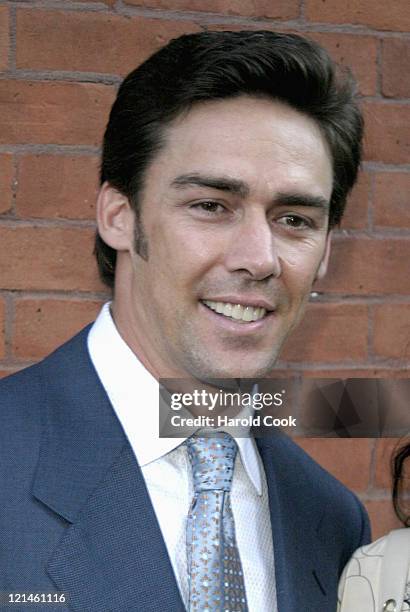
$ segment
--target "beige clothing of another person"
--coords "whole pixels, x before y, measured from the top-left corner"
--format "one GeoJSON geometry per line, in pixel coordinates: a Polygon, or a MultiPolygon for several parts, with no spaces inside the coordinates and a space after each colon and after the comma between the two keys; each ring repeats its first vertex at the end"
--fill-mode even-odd
{"type": "Polygon", "coordinates": [[[410,529],[396,530],[372,543],[357,550],[354,554],[344,570],[339,584],[337,612],[410,612],[410,529]]]}

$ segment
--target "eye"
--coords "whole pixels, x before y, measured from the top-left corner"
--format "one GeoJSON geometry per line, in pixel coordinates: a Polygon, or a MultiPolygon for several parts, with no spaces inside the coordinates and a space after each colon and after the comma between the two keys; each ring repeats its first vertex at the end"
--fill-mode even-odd
{"type": "Polygon", "coordinates": [[[313,223],[310,219],[294,214],[287,214],[277,220],[277,222],[290,228],[297,229],[305,229],[313,227],[313,223]]]}
{"type": "Polygon", "coordinates": [[[225,209],[222,205],[217,202],[211,201],[204,201],[191,205],[191,208],[199,210],[204,212],[210,214],[222,213],[225,209]]]}

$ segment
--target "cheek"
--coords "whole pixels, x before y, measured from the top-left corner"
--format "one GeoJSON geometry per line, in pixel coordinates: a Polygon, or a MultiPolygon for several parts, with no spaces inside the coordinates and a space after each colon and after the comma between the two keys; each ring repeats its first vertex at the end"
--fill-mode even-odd
{"type": "Polygon", "coordinates": [[[172,285],[188,284],[204,276],[218,259],[221,245],[210,236],[204,236],[190,228],[184,227],[182,223],[173,231],[169,226],[165,228],[162,223],[153,229],[151,242],[155,247],[150,248],[150,264],[157,272],[160,278],[172,285]]]}
{"type": "Polygon", "coordinates": [[[292,299],[298,303],[304,303],[308,298],[309,293],[315,280],[316,274],[322,258],[322,249],[295,249],[290,250],[281,257],[282,267],[282,278],[292,299]]]}
{"type": "Polygon", "coordinates": [[[302,241],[291,243],[283,243],[278,246],[278,254],[284,265],[290,269],[299,271],[300,276],[304,278],[314,278],[325,253],[326,241],[324,239],[315,241],[311,240],[302,241]]]}

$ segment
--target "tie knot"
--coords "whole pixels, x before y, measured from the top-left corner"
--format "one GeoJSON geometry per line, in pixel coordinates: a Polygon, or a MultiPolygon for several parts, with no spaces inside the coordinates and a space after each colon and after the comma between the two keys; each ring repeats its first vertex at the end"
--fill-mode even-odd
{"type": "Polygon", "coordinates": [[[237,451],[237,445],[233,438],[228,434],[224,433],[217,437],[201,437],[193,436],[186,440],[186,444],[188,449],[188,453],[191,463],[193,476],[194,488],[195,493],[207,490],[217,490],[230,491],[232,480],[234,463],[237,451]]]}

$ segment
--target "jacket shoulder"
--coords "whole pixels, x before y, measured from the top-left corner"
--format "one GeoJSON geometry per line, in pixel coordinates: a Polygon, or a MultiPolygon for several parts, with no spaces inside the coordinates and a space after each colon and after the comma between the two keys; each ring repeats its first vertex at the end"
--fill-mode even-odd
{"type": "Polygon", "coordinates": [[[3,445],[9,443],[17,437],[23,439],[40,433],[44,417],[48,381],[56,375],[61,375],[64,370],[69,371],[69,363],[77,358],[80,351],[87,351],[86,342],[90,325],[86,328],[40,362],[17,372],[0,380],[0,411],[1,419],[0,436],[3,445]]]}
{"type": "Polygon", "coordinates": [[[258,444],[260,451],[264,447],[274,467],[275,477],[279,482],[282,490],[287,491],[290,499],[303,499],[303,504],[312,510],[323,515],[323,519],[320,530],[326,537],[331,537],[334,541],[338,541],[342,547],[348,542],[348,554],[345,563],[356,548],[370,541],[370,526],[366,511],[357,496],[331,474],[321,466],[290,438],[280,434],[258,444]]]}
{"type": "Polygon", "coordinates": [[[42,401],[41,400],[42,393],[41,372],[40,364],[36,364],[0,380],[0,410],[2,426],[0,429],[0,434],[6,444],[13,430],[24,432],[31,428],[32,424],[37,430],[39,425],[38,419],[42,401]]]}
{"type": "Polygon", "coordinates": [[[351,491],[318,463],[300,446],[289,437],[281,434],[279,434],[267,440],[267,444],[262,441],[261,446],[267,447],[270,451],[272,459],[280,470],[284,479],[288,478],[293,482],[306,486],[316,495],[333,500],[337,494],[350,500],[354,497],[351,491]]]}

